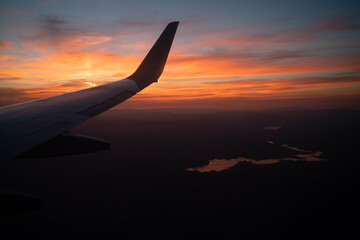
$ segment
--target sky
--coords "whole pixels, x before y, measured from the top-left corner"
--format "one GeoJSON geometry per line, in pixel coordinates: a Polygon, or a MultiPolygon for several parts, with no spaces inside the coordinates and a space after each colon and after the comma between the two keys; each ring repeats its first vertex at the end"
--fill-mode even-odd
{"type": "Polygon", "coordinates": [[[0,2],[0,106],[57,95],[125,78],[134,72],[166,25],[172,21],[181,21],[164,71],[158,83],[153,84],[134,97],[118,106],[122,108],[148,109],[157,108],[196,108],[230,110],[258,110],[303,108],[307,109],[360,108],[360,1],[314,0],[296,1],[292,0],[212,1],[126,1],[104,0],[73,1],[61,0],[6,0],[0,2]]]}

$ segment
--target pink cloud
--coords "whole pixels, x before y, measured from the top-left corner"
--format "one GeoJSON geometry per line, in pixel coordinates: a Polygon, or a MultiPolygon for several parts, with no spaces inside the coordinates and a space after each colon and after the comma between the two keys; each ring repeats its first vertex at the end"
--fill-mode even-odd
{"type": "Polygon", "coordinates": [[[0,40],[0,50],[10,49],[13,44],[13,42],[9,41],[0,40]]]}

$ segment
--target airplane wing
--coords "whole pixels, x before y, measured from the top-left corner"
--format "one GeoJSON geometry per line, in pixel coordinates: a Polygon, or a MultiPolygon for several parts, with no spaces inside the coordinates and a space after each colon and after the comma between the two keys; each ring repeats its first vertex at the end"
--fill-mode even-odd
{"type": "Polygon", "coordinates": [[[80,153],[106,149],[110,147],[110,144],[102,140],[66,131],[87,120],[109,109],[133,96],[140,91],[152,83],[157,81],[163,71],[179,22],[173,22],[168,24],[138,68],[132,75],[125,79],[86,89],[53,97],[33,101],[0,108],[0,161],[7,160],[18,156],[31,158],[32,157],[44,157],[80,153]]]}

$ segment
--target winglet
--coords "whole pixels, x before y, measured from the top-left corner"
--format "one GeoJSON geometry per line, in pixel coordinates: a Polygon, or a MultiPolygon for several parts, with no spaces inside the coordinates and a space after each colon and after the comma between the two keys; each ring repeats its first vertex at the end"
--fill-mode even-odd
{"type": "Polygon", "coordinates": [[[141,89],[145,88],[153,82],[157,82],[158,79],[161,75],[163,71],[170,49],[178,26],[179,22],[170,22],[167,26],[153,46],[136,71],[128,78],[134,80],[141,89]]]}

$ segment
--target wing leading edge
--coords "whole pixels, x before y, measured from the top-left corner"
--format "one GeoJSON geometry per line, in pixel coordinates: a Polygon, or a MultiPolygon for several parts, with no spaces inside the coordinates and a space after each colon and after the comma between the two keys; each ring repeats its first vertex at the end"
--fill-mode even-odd
{"type": "Polygon", "coordinates": [[[168,24],[138,68],[132,75],[125,79],[94,87],[53,97],[33,101],[4,107],[0,108],[0,160],[6,160],[20,155],[35,147],[40,145],[57,136],[64,134],[68,137],[67,130],[74,127],[82,122],[99,114],[111,108],[133,96],[140,91],[154,82],[156,82],[162,73],[174,38],[179,22],[173,22],[168,24]]]}

